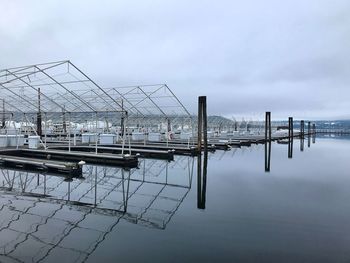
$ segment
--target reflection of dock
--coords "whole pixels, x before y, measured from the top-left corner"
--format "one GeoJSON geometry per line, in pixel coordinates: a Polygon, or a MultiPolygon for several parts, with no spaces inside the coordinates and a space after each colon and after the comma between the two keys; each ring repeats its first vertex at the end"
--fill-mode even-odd
{"type": "Polygon", "coordinates": [[[77,179],[5,169],[0,170],[0,179],[2,183],[2,192],[0,196],[0,236],[0,248],[5,259],[17,262],[48,262],[56,258],[64,262],[82,262],[88,259],[99,245],[121,220],[148,227],[159,229],[164,229],[174,215],[185,198],[191,187],[193,168],[193,158],[183,156],[179,161],[171,162],[159,160],[141,160],[140,169],[134,169],[127,171],[115,167],[83,166],[83,175],[85,179],[77,179]]]}

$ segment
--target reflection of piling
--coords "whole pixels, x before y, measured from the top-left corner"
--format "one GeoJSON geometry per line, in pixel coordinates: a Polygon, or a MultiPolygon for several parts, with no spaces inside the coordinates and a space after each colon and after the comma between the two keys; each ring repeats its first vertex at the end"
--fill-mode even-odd
{"type": "Polygon", "coordinates": [[[267,142],[265,142],[265,172],[270,172],[271,155],[271,141],[267,142]]]}
{"type": "Polygon", "coordinates": [[[302,136],[300,139],[300,150],[301,152],[304,151],[304,139],[302,136]]]}
{"type": "Polygon", "coordinates": [[[38,136],[42,137],[42,126],[41,109],[41,95],[40,88],[38,88],[38,105],[37,122],[37,132],[38,136]]]}
{"type": "Polygon", "coordinates": [[[265,141],[271,141],[271,112],[266,112],[265,117],[265,141]]]}
{"type": "Polygon", "coordinates": [[[198,99],[198,143],[197,141],[198,146],[198,150],[201,151],[203,145],[205,151],[207,148],[207,111],[206,100],[206,96],[200,96],[198,99]]]}
{"type": "Polygon", "coordinates": [[[293,156],[293,137],[289,137],[288,142],[288,158],[290,158],[290,160],[293,156]]]}
{"type": "Polygon", "coordinates": [[[197,208],[200,209],[205,209],[206,199],[206,190],[207,170],[207,165],[208,153],[205,149],[203,156],[204,157],[203,164],[203,168],[202,165],[202,154],[198,155],[197,162],[197,208]]]}

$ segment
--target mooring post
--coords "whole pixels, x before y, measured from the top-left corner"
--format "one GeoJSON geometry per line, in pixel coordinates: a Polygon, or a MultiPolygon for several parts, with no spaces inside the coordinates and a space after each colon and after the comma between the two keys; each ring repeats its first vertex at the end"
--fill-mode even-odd
{"type": "Polygon", "coordinates": [[[293,117],[289,117],[289,123],[288,127],[289,131],[288,132],[288,136],[289,138],[293,138],[294,137],[293,130],[293,117]]]}
{"type": "Polygon", "coordinates": [[[311,144],[311,123],[312,122],[308,121],[308,133],[307,131],[308,137],[308,148],[310,148],[311,144]]]}
{"type": "Polygon", "coordinates": [[[300,136],[303,140],[304,139],[305,127],[304,120],[301,120],[300,123],[300,136]]]}
{"type": "Polygon", "coordinates": [[[204,132],[203,128],[204,112],[204,108],[203,106],[205,102],[206,98],[205,96],[202,96],[198,97],[198,125],[197,144],[199,152],[201,152],[202,148],[203,132],[204,132]]]}
{"type": "Polygon", "coordinates": [[[271,134],[272,136],[271,127],[271,112],[266,112],[265,115],[265,141],[271,141],[271,134]]]}
{"type": "Polygon", "coordinates": [[[203,107],[202,105],[203,109],[203,132],[204,148],[205,153],[207,150],[207,109],[206,96],[203,96],[203,107]]]}
{"type": "Polygon", "coordinates": [[[312,138],[312,143],[314,144],[316,141],[316,125],[317,124],[313,123],[312,128],[312,135],[313,133],[312,138]]]}
{"type": "Polygon", "coordinates": [[[42,135],[42,126],[41,109],[41,95],[40,88],[38,88],[38,105],[37,122],[37,133],[39,137],[40,135],[40,139],[42,135]]]}

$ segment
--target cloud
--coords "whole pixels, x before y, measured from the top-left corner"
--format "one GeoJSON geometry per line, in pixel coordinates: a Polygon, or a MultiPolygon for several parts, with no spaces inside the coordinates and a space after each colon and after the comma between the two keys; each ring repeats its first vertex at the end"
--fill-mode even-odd
{"type": "Polygon", "coordinates": [[[350,42],[350,2],[346,0],[332,1],[273,0],[263,1],[187,1],[183,0],[171,1],[38,1],[5,0],[0,3],[1,10],[5,10],[0,18],[0,68],[66,59],[70,59],[98,83],[105,86],[112,86],[157,83],[167,83],[191,111],[196,112],[197,95],[208,95],[210,114],[222,114],[227,116],[261,114],[266,110],[273,110],[275,116],[284,117],[309,114],[301,117],[349,117],[350,102],[349,98],[350,42]]]}

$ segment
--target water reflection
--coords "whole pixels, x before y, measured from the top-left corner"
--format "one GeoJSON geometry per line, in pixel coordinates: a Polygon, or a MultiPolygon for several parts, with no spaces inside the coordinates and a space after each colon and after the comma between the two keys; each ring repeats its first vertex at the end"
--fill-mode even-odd
{"type": "Polygon", "coordinates": [[[288,158],[291,158],[289,159],[293,158],[293,137],[289,137],[288,140],[288,158]]]}
{"type": "Polygon", "coordinates": [[[267,141],[269,142],[265,142],[265,172],[269,172],[270,171],[271,157],[271,141],[267,141]]]}
{"type": "MultiPolygon", "coordinates": [[[[271,142],[265,142],[265,172],[270,172],[271,162],[271,142]]],[[[288,144],[288,158],[291,159],[293,158],[293,137],[289,137],[287,140],[287,142],[285,139],[279,140],[276,142],[279,144],[288,144]]],[[[299,138],[300,140],[300,151],[303,152],[304,150],[304,136],[302,135],[301,134],[299,138]]],[[[311,136],[309,133],[308,135],[308,148],[310,148],[311,144],[311,136]]],[[[313,142],[314,144],[315,142],[315,135],[312,135],[313,142]]]]}
{"type": "Polygon", "coordinates": [[[197,208],[200,209],[205,209],[206,200],[206,196],[207,176],[207,172],[208,152],[204,150],[203,157],[203,166],[202,163],[202,155],[199,155],[197,159],[197,208]]]}
{"type": "Polygon", "coordinates": [[[117,226],[121,220],[146,227],[158,229],[164,229],[176,212],[191,188],[194,158],[183,156],[170,163],[163,160],[141,160],[139,169],[126,170],[113,167],[83,166],[83,177],[77,178],[52,174],[41,174],[32,172],[9,169],[0,169],[0,176],[1,190],[0,197],[0,253],[7,261],[11,260],[15,262],[63,262],[84,262],[117,226]]]}

